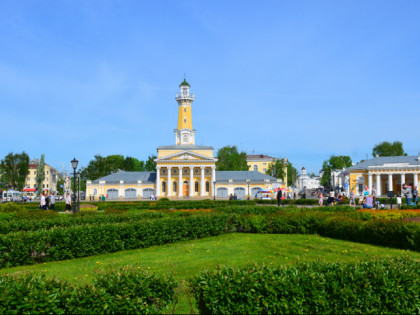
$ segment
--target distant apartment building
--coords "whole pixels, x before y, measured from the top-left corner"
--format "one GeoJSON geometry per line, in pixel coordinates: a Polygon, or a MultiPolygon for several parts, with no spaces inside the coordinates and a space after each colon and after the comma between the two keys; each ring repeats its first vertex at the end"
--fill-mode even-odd
{"type": "Polygon", "coordinates": [[[59,173],[56,169],[49,165],[45,164],[44,172],[45,178],[41,185],[43,187],[36,187],[37,170],[39,163],[39,159],[35,159],[29,163],[29,170],[26,181],[24,191],[41,191],[39,190],[45,191],[47,190],[51,192],[53,191],[57,191],[57,184],[59,173]]]}

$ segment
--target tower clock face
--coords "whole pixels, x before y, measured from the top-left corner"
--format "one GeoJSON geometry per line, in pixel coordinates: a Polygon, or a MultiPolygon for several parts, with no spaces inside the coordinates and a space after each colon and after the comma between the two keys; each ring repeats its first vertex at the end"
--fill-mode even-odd
{"type": "Polygon", "coordinates": [[[187,175],[188,174],[188,170],[186,169],[184,169],[183,172],[184,175],[187,175]]]}
{"type": "Polygon", "coordinates": [[[176,175],[177,173],[177,169],[173,169],[172,172],[173,175],[176,175]]]}
{"type": "Polygon", "coordinates": [[[206,169],[205,172],[207,175],[210,174],[210,170],[208,169],[206,169]]]}
{"type": "Polygon", "coordinates": [[[166,175],[167,174],[167,170],[166,169],[162,169],[161,173],[163,174],[161,175],[166,175]]]}
{"type": "Polygon", "coordinates": [[[199,173],[199,169],[194,169],[194,174],[198,174],[199,173]]]}

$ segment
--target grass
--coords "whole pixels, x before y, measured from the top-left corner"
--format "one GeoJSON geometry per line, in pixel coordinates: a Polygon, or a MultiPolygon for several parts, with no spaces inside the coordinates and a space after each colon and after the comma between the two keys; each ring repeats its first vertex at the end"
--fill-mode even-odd
{"type": "Polygon", "coordinates": [[[330,262],[350,262],[362,259],[390,256],[394,257],[408,255],[413,259],[420,260],[420,253],[331,239],[314,235],[251,234],[227,234],[214,237],[159,246],[138,250],[133,250],[64,261],[46,263],[35,265],[1,269],[0,274],[12,273],[24,270],[44,273],[48,276],[67,280],[74,283],[87,283],[97,271],[113,269],[128,265],[136,266],[153,272],[164,273],[169,272],[180,283],[178,304],[174,306],[176,313],[197,313],[193,300],[188,291],[187,284],[188,278],[198,274],[203,268],[212,269],[217,265],[243,266],[249,263],[256,263],[276,266],[290,264],[294,264],[299,261],[313,261],[318,259],[330,262]]]}

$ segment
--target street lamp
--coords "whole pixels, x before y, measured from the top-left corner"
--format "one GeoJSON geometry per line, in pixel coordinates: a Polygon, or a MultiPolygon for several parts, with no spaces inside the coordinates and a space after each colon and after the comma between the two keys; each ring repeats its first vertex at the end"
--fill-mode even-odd
{"type": "Polygon", "coordinates": [[[250,184],[251,180],[249,179],[246,180],[248,187],[248,196],[247,200],[250,200],[250,184]]]}
{"type": "Polygon", "coordinates": [[[216,185],[216,181],[213,181],[213,188],[214,200],[217,200],[215,198],[216,194],[215,185],[216,185]]]}
{"type": "Polygon", "coordinates": [[[76,173],[77,179],[77,207],[78,205],[77,210],[78,213],[80,210],[80,181],[81,173],[79,172],[76,173]]]}
{"type": "MultiPolygon", "coordinates": [[[[73,190],[77,189],[76,182],[76,171],[78,164],[79,161],[74,158],[71,162],[72,167],[74,170],[74,174],[73,172],[74,178],[74,186],[73,184],[74,189],[73,190]]],[[[79,210],[77,209],[76,196],[75,191],[73,191],[73,213],[75,213],[79,210]]]]}

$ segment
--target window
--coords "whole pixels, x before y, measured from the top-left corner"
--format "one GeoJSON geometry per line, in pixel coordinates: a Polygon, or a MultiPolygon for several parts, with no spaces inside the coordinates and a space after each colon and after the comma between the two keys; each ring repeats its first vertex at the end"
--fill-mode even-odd
{"type": "Polygon", "coordinates": [[[195,182],[195,192],[198,193],[199,191],[199,183],[197,182],[195,182]]]}
{"type": "Polygon", "coordinates": [[[29,178],[28,176],[27,181],[30,181],[30,177],[29,178]]]}
{"type": "Polygon", "coordinates": [[[34,172],[35,176],[36,174],[36,169],[34,172]]]}
{"type": "Polygon", "coordinates": [[[186,118],[184,118],[184,123],[186,123],[186,118]]]}
{"type": "Polygon", "coordinates": [[[264,174],[266,172],[266,168],[264,168],[263,170],[264,174]]]}
{"type": "Polygon", "coordinates": [[[256,165],[254,165],[254,171],[258,171],[258,166],[256,165]]]}
{"type": "Polygon", "coordinates": [[[43,188],[45,188],[45,184],[43,184],[43,188]]]}
{"type": "Polygon", "coordinates": [[[210,169],[206,169],[205,172],[206,175],[209,175],[210,173],[210,169]]]}
{"type": "Polygon", "coordinates": [[[206,192],[209,192],[210,190],[210,183],[208,182],[206,182],[206,192]]]}
{"type": "Polygon", "coordinates": [[[166,193],[166,182],[162,182],[162,192],[165,193],[166,193]]]}
{"type": "Polygon", "coordinates": [[[183,136],[183,141],[186,142],[188,142],[188,136],[186,135],[183,136]]]}
{"type": "Polygon", "coordinates": [[[263,163],[263,165],[266,165],[266,163],[263,163]]]}
{"type": "Polygon", "coordinates": [[[184,169],[183,172],[184,175],[188,175],[188,169],[184,169]]]}
{"type": "Polygon", "coordinates": [[[184,107],[184,112],[186,112],[186,107],[184,107]]]}
{"type": "Polygon", "coordinates": [[[47,188],[49,188],[49,185],[47,183],[47,188]]]}
{"type": "Polygon", "coordinates": [[[173,192],[176,193],[177,191],[177,182],[174,181],[173,184],[173,192]]]}

